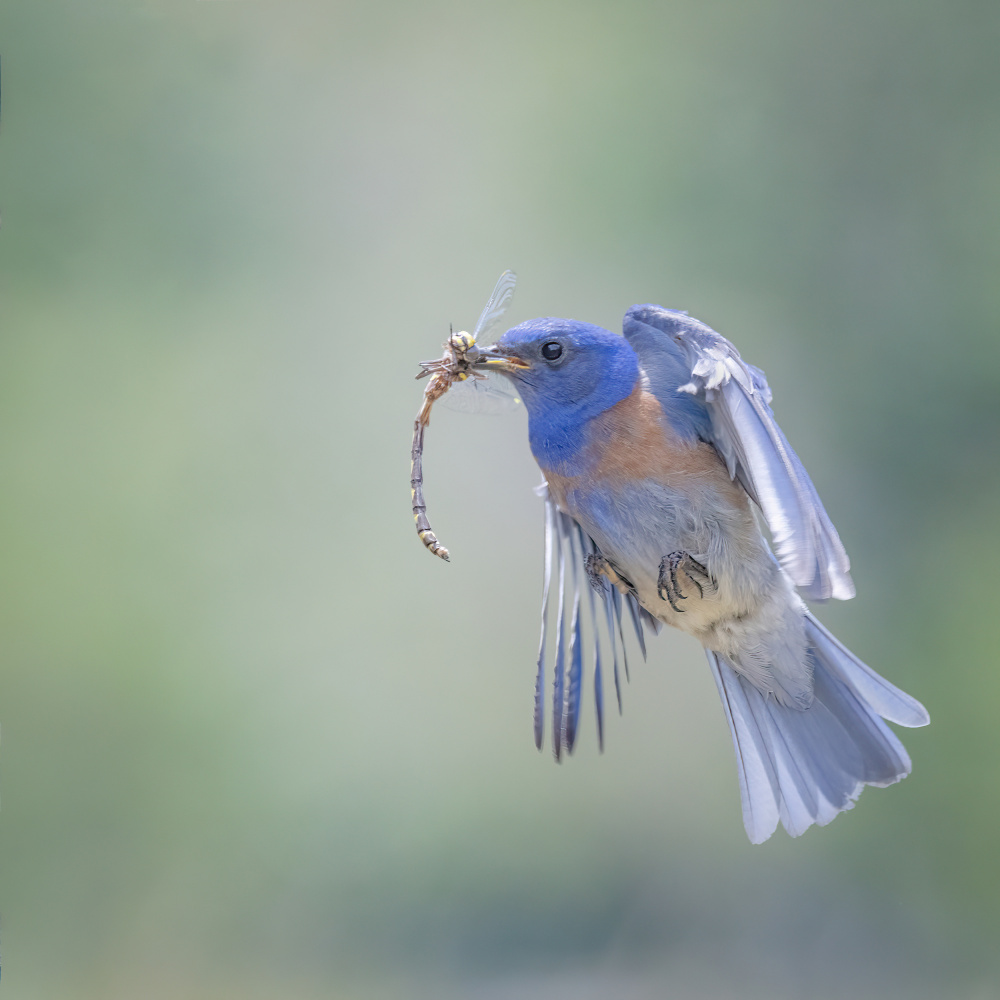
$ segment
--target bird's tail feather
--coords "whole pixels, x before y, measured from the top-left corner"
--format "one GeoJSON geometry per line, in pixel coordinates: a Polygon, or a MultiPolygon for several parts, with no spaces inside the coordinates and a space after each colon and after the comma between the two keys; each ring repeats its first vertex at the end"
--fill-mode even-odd
{"type": "Polygon", "coordinates": [[[811,824],[826,825],[840,812],[851,808],[866,784],[885,786],[900,780],[912,770],[907,751],[881,718],[909,727],[925,725],[930,720],[923,706],[879,676],[847,650],[811,614],[805,614],[814,688],[814,702],[806,711],[778,704],[735,670],[721,653],[707,652],[732,735],[737,761],[744,822],[750,841],[757,844],[769,838],[780,820],[790,835],[799,837],[811,824]]]}

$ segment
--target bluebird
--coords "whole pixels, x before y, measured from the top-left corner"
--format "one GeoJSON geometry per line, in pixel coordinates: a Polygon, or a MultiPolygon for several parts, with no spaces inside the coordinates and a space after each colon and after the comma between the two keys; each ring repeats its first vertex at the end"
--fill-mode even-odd
{"type": "MultiPolygon", "coordinates": [[[[792,837],[851,808],[865,785],[888,786],[911,772],[911,758],[883,719],[910,728],[930,721],[926,708],[860,661],[815,618],[802,600],[850,599],[855,593],[845,551],[808,475],[774,419],[765,373],[744,361],[730,341],[687,314],[654,305],[636,305],[624,316],[624,337],[584,322],[554,318],[533,319],[508,330],[489,352],[489,367],[513,381],[528,410],[530,448],[544,476],[551,516],[545,588],[548,601],[554,545],[559,552],[560,608],[566,592],[575,587],[569,654],[560,618],[555,683],[556,745],[572,749],[580,701],[580,592],[604,591],[610,630],[616,617],[620,634],[623,601],[643,639],[641,624],[672,626],[695,637],[703,646],[720,695],[735,749],[744,824],[751,843],[764,842],[781,822],[792,837]],[[572,556],[572,582],[565,576],[564,552],[572,556]]],[[[599,676],[595,676],[599,728],[603,730],[599,676]]],[[[542,737],[536,709],[536,741],[542,737]]]]}

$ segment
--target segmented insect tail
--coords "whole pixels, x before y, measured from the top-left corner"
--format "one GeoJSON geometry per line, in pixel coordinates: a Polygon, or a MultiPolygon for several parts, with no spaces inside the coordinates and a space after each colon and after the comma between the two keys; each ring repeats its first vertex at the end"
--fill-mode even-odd
{"type": "Polygon", "coordinates": [[[450,561],[448,550],[438,541],[431,527],[426,514],[426,505],[423,494],[422,455],[425,423],[418,417],[414,425],[414,434],[411,455],[411,493],[413,514],[418,536],[429,551],[445,561],[450,561]]]}

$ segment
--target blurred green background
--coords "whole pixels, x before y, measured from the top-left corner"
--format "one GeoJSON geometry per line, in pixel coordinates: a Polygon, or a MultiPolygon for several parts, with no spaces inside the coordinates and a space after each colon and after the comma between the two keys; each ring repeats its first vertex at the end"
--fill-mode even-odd
{"type": "Polygon", "coordinates": [[[12,998],[683,998],[988,998],[1000,995],[1000,735],[997,730],[1000,512],[1000,8],[994,0],[693,0],[603,3],[12,2],[0,12],[4,110],[0,130],[0,720],[0,899],[6,996],[12,998]],[[811,472],[852,557],[859,599],[819,613],[860,656],[928,705],[933,726],[904,734],[915,771],[901,786],[865,792],[854,812],[824,829],[751,847],[743,833],[730,739],[701,650],[684,636],[663,634],[637,668],[599,756],[589,704],[581,748],[561,767],[534,749],[529,725],[541,579],[541,509],[522,416],[475,418],[438,410],[426,442],[430,519],[454,558],[448,566],[426,554],[413,533],[407,483],[417,361],[437,354],[450,322],[468,328],[504,267],[521,276],[509,319],[566,315],[618,329],[629,304],[651,301],[689,310],[727,335],[770,376],[778,417],[811,472]]]}

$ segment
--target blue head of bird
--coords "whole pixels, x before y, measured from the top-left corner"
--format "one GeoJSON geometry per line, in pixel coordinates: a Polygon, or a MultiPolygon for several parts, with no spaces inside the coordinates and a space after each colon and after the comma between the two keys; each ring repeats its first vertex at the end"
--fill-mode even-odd
{"type": "Polygon", "coordinates": [[[491,353],[495,359],[490,366],[515,382],[529,413],[529,438],[533,454],[542,467],[570,473],[580,458],[589,420],[632,394],[639,376],[638,358],[627,341],[621,336],[594,325],[567,319],[541,318],[528,321],[508,330],[492,348],[491,353]]]}

